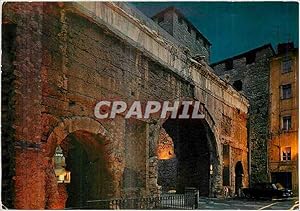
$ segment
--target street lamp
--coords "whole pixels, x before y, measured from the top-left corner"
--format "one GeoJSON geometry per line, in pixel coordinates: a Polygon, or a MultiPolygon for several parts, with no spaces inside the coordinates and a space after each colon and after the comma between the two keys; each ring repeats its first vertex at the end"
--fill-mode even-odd
{"type": "Polygon", "coordinates": [[[54,157],[54,161],[55,173],[57,180],[58,183],[70,183],[71,179],[71,172],[65,170],[65,158],[63,154],[63,152],[60,146],[58,146],[55,151],[54,157]]]}

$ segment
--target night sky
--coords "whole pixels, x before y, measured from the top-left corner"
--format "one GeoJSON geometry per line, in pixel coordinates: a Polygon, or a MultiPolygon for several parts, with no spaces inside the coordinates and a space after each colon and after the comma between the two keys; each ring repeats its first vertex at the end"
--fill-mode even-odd
{"type": "Polygon", "coordinates": [[[212,44],[211,51],[211,63],[224,59],[266,44],[271,43],[275,51],[278,43],[293,41],[297,48],[299,43],[298,36],[299,38],[298,6],[297,2],[250,2],[242,3],[220,2],[134,2],[133,4],[146,15],[150,17],[167,7],[174,6],[178,8],[195,26],[212,44]]]}

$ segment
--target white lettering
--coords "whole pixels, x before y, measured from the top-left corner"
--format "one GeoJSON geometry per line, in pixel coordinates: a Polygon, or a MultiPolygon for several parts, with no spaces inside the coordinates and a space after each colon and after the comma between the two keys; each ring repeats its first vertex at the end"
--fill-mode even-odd
{"type": "Polygon", "coordinates": [[[205,115],[200,113],[200,115],[198,112],[200,108],[200,102],[198,101],[197,100],[194,104],[194,106],[192,116],[193,119],[201,119],[205,118],[205,115]]]}
{"type": "Polygon", "coordinates": [[[126,118],[128,119],[129,118],[133,116],[137,116],[137,118],[142,118],[142,116],[141,103],[139,101],[135,101],[130,108],[128,112],[125,117],[126,118]]]}
{"type": "Polygon", "coordinates": [[[108,113],[105,114],[101,114],[100,111],[101,107],[105,105],[109,107],[111,104],[111,102],[107,101],[101,101],[97,103],[94,110],[94,114],[96,118],[103,119],[108,117],[108,113]]]}
{"type": "Polygon", "coordinates": [[[169,103],[169,101],[165,101],[163,104],[162,108],[161,117],[161,118],[165,119],[163,118],[166,118],[167,114],[167,112],[171,112],[171,118],[174,119],[176,118],[178,112],[179,102],[180,101],[174,101],[173,107],[169,106],[170,101],[169,103]]]}
{"type": "Polygon", "coordinates": [[[125,102],[121,101],[115,101],[112,106],[110,118],[115,118],[116,114],[119,114],[125,111],[127,107],[127,104],[125,102]]]}
{"type": "Polygon", "coordinates": [[[184,101],[182,102],[183,108],[182,113],[183,114],[179,115],[179,119],[188,119],[189,117],[188,110],[189,112],[190,105],[192,105],[192,101],[184,101]]]}
{"type": "Polygon", "coordinates": [[[159,102],[155,101],[148,101],[146,107],[145,111],[144,118],[148,118],[151,116],[149,115],[157,112],[161,109],[161,104],[159,102]]]}

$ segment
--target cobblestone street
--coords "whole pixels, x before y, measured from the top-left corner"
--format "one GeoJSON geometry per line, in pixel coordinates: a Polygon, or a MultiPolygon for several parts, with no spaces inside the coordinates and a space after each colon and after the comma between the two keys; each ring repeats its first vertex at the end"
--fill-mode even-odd
{"type": "Polygon", "coordinates": [[[221,209],[236,210],[234,209],[251,210],[298,210],[299,208],[298,202],[299,203],[297,196],[293,198],[288,199],[268,200],[258,200],[236,199],[216,199],[200,198],[199,207],[199,209],[205,209],[209,210],[211,209],[216,210],[221,209]]]}

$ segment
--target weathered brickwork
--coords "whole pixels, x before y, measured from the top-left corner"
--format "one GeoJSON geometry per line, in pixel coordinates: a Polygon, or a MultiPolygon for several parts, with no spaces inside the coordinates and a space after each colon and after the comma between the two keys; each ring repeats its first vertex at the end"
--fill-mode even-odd
{"type": "Polygon", "coordinates": [[[214,72],[224,80],[231,84],[249,99],[250,105],[249,109],[248,128],[248,135],[251,160],[251,181],[254,182],[268,181],[267,154],[268,126],[268,116],[269,108],[268,110],[269,90],[269,76],[270,72],[269,63],[270,58],[275,54],[270,44],[261,47],[248,52],[226,60],[211,65],[213,66],[214,72]],[[254,61],[250,63],[251,58],[254,58],[254,61]],[[239,86],[237,81],[240,81],[241,87],[239,86]],[[226,67],[226,64],[233,67],[226,67]]]}
{"type": "Polygon", "coordinates": [[[13,60],[15,60],[15,50],[16,26],[13,24],[7,24],[2,29],[2,51],[7,53],[2,55],[2,65],[1,100],[2,126],[2,131],[1,151],[2,171],[7,173],[2,175],[2,194],[3,204],[6,204],[8,208],[12,208],[13,204],[13,185],[14,167],[15,169],[14,160],[15,155],[14,144],[14,136],[15,132],[13,127],[14,119],[15,105],[14,96],[15,92],[14,85],[15,87],[14,81],[15,81],[13,60]]]}
{"type": "MultiPolygon", "coordinates": [[[[234,159],[242,160],[245,170],[244,185],[247,186],[248,177],[247,170],[247,139],[246,120],[248,103],[246,99],[212,73],[212,69],[203,61],[198,62],[189,57],[177,46],[164,39],[139,23],[131,16],[114,3],[84,2],[68,4],[58,3],[9,3],[4,6],[4,23],[16,23],[16,57],[13,63],[16,67],[14,73],[16,86],[14,90],[16,97],[13,125],[15,129],[15,142],[24,141],[27,145],[15,150],[15,183],[14,188],[15,196],[14,207],[20,209],[64,208],[66,206],[74,206],[75,198],[88,193],[87,199],[129,197],[153,195],[159,194],[157,146],[160,132],[166,119],[161,120],[157,119],[143,120],[125,119],[123,115],[119,115],[114,119],[102,120],[96,119],[93,112],[95,104],[102,99],[112,99],[125,100],[129,103],[135,100],[145,101],[150,100],[168,101],[198,99],[202,104],[202,110],[205,115],[205,131],[211,138],[202,143],[210,146],[209,155],[214,174],[209,180],[211,185],[210,190],[217,196],[222,195],[222,163],[221,144],[226,141],[234,148],[239,150],[234,159]],[[74,178],[78,183],[78,195],[74,189],[74,183],[64,184],[56,182],[52,160],[57,145],[62,147],[66,160],[68,170],[83,174],[74,178]],[[225,137],[222,133],[223,114],[231,119],[232,129],[225,137]],[[87,190],[81,181],[87,176],[86,183],[87,190]],[[170,53],[170,49],[176,49],[175,55],[170,53]],[[27,144],[33,144],[32,149],[27,144]],[[88,165],[88,171],[83,170],[88,165]]],[[[184,148],[182,156],[188,157],[188,150],[181,138],[180,146],[184,148]]],[[[234,181],[230,184],[234,187],[234,181]]]]}
{"type": "Polygon", "coordinates": [[[162,192],[166,192],[172,190],[176,190],[176,186],[177,170],[177,166],[178,162],[177,158],[170,158],[172,159],[162,160],[158,160],[158,185],[162,186],[161,187],[162,192]]]}
{"type": "Polygon", "coordinates": [[[189,49],[192,56],[200,55],[205,57],[205,61],[210,62],[210,48],[211,44],[183,15],[177,8],[170,7],[152,17],[153,20],[164,29],[177,40],[189,49]]]}

